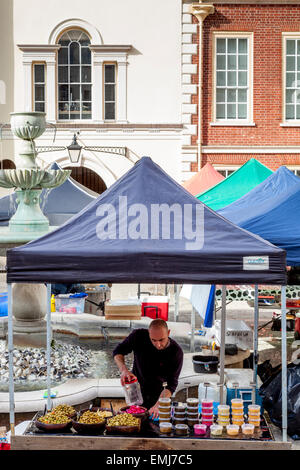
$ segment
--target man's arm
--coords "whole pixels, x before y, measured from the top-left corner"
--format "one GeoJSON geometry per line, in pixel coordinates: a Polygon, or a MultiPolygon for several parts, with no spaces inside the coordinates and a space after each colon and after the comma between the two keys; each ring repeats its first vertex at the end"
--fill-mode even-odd
{"type": "Polygon", "coordinates": [[[126,377],[129,379],[131,378],[135,378],[134,374],[128,370],[127,366],[126,368],[124,357],[133,351],[136,333],[134,330],[128,337],[124,339],[122,343],[118,344],[114,350],[113,353],[114,360],[117,365],[121,375],[120,377],[122,386],[124,386],[124,382],[126,377]]]}
{"type": "Polygon", "coordinates": [[[117,365],[121,375],[120,379],[121,381],[121,385],[124,386],[125,382],[125,378],[127,378],[129,380],[133,378],[135,378],[134,374],[128,370],[125,364],[124,355],[120,354],[116,354],[114,357],[114,360],[117,365]]]}

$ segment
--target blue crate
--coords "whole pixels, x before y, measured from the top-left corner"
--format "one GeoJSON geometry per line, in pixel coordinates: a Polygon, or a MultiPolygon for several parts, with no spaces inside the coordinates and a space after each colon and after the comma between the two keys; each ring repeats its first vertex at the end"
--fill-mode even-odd
{"type": "MultiPolygon", "coordinates": [[[[239,388],[235,389],[231,388],[227,388],[227,398],[226,403],[227,405],[231,405],[231,399],[236,398],[240,398],[244,400],[244,413],[247,414],[248,412],[248,405],[253,403],[252,402],[252,389],[250,388],[239,388]]],[[[261,407],[261,413],[263,412],[262,399],[263,398],[259,395],[258,388],[256,388],[256,395],[255,404],[262,406],[261,407]]]]}

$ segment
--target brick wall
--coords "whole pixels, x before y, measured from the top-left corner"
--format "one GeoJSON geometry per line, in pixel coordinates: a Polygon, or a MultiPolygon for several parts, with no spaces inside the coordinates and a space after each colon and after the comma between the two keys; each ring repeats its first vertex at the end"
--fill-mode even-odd
{"type": "MultiPolygon", "coordinates": [[[[273,146],[298,146],[300,142],[300,127],[281,127],[282,117],[282,32],[300,32],[300,5],[215,5],[215,13],[205,19],[203,29],[203,131],[202,146],[273,146]],[[213,31],[237,31],[253,32],[253,120],[256,126],[211,126],[212,116],[212,35],[213,31]]],[[[253,156],[274,170],[281,165],[300,165],[300,147],[298,154],[276,154],[276,150],[271,154],[240,154],[203,154],[202,159],[202,166],[208,161],[217,164],[242,164],[253,156]]],[[[194,113],[191,120],[192,124],[197,124],[198,116],[194,113]]],[[[192,35],[192,43],[198,43],[198,33],[192,35]]],[[[198,83],[198,72],[192,76],[192,83],[198,83]]],[[[198,136],[194,135],[190,144],[196,146],[198,136]]],[[[198,95],[192,95],[192,103],[198,103],[198,95]]],[[[193,55],[192,64],[198,63],[198,55],[193,55]]],[[[191,171],[197,171],[197,164],[191,163],[191,171]]],[[[193,23],[198,23],[197,19],[193,16],[193,23]]]]}

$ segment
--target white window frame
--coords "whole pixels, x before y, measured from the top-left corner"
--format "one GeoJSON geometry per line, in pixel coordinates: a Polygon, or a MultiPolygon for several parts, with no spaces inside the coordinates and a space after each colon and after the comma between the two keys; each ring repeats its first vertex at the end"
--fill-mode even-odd
{"type": "Polygon", "coordinates": [[[43,85],[44,87],[44,100],[40,102],[44,102],[44,112],[46,112],[46,107],[47,103],[46,99],[47,85],[46,81],[47,67],[45,63],[43,62],[33,62],[32,65],[32,106],[33,112],[35,109],[36,102],[35,89],[35,85],[43,85]],[[35,66],[38,66],[36,65],[40,65],[44,67],[44,82],[36,82],[35,79],[35,66]]]}
{"type": "Polygon", "coordinates": [[[212,91],[212,119],[211,126],[255,126],[253,119],[253,32],[237,32],[225,31],[223,32],[213,32],[212,59],[213,68],[212,91]],[[216,119],[216,72],[217,58],[216,49],[217,39],[221,38],[225,39],[231,38],[235,39],[244,38],[248,40],[248,90],[247,113],[247,119],[216,119]]]}
{"type": "MultiPolygon", "coordinates": [[[[296,127],[300,126],[300,119],[286,119],[286,62],[286,58],[287,52],[286,43],[288,39],[296,40],[300,40],[300,32],[283,32],[282,35],[282,82],[283,86],[282,91],[282,122],[280,125],[283,127],[296,127]]],[[[300,92],[300,86],[299,89],[300,92]]]]}
{"type": "Polygon", "coordinates": [[[127,123],[127,78],[128,54],[131,49],[132,45],[103,45],[101,36],[94,27],[87,23],[80,20],[69,20],[59,24],[51,33],[49,39],[49,44],[43,45],[18,45],[19,50],[22,52],[24,81],[24,110],[29,111],[33,111],[33,63],[40,62],[44,62],[46,66],[46,118],[48,122],[57,123],[55,122],[71,123],[105,123],[104,117],[103,94],[103,63],[112,62],[116,63],[117,80],[116,87],[116,119],[112,122],[121,123],[127,123]],[[92,55],[92,118],[80,120],[58,120],[57,107],[58,102],[57,91],[57,52],[61,46],[57,43],[61,34],[68,29],[80,29],[87,33],[91,39],[91,43],[90,47],[92,55]]]}
{"type": "Polygon", "coordinates": [[[229,170],[231,172],[230,174],[235,171],[241,167],[241,165],[230,165],[226,166],[218,165],[213,165],[214,169],[218,171],[219,172],[226,172],[226,174],[225,178],[227,178],[229,176],[228,174],[229,170]]]}

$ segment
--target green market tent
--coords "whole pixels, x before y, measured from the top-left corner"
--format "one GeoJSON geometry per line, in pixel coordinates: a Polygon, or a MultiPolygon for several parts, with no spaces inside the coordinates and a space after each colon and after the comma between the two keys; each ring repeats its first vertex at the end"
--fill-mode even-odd
{"type": "Polygon", "coordinates": [[[217,211],[225,207],[238,199],[262,182],[274,172],[254,158],[252,158],[225,179],[206,191],[196,195],[196,198],[203,202],[209,207],[215,211],[217,211]]]}

